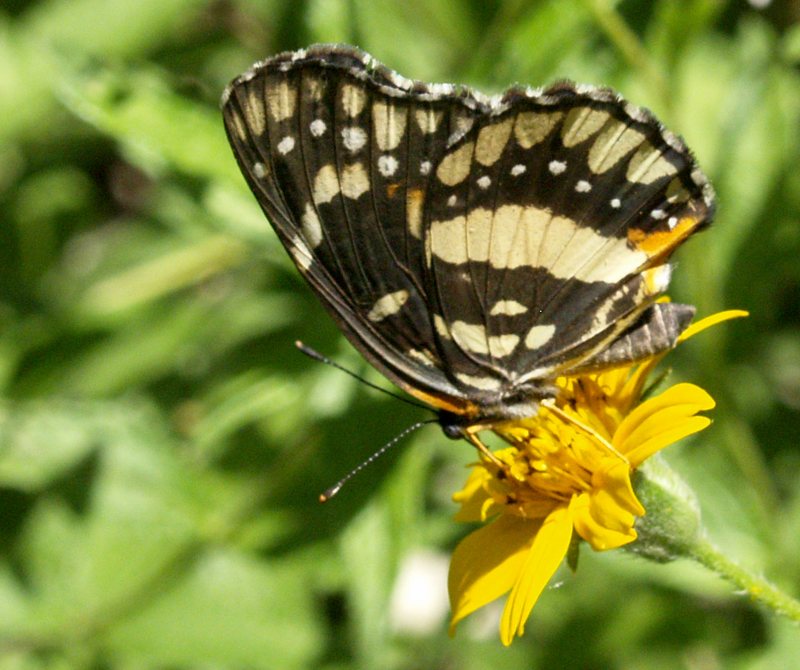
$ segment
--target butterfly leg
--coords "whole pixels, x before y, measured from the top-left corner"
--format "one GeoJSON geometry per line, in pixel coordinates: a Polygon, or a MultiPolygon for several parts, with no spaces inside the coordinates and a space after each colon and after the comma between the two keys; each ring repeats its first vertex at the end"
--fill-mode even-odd
{"type": "Polygon", "coordinates": [[[505,471],[506,469],[506,464],[504,463],[493,454],[486,445],[481,442],[476,433],[468,429],[463,432],[465,438],[475,446],[482,455],[505,471]]]}

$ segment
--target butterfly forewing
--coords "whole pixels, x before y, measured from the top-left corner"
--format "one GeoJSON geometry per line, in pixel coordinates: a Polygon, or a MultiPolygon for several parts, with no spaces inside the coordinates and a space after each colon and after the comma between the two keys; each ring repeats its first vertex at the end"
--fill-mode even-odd
{"type": "Polygon", "coordinates": [[[384,374],[410,392],[447,409],[464,410],[470,403],[447,381],[437,347],[423,282],[424,260],[422,209],[434,165],[440,161],[449,137],[466,129],[479,111],[476,101],[452,88],[435,97],[425,89],[415,93],[408,82],[379,67],[367,69],[366,57],[351,51],[330,51],[323,59],[313,53],[306,58],[278,57],[239,77],[229,88],[223,108],[229,138],[251,188],[298,266],[351,340],[384,374]]]}
{"type": "Polygon", "coordinates": [[[555,375],[639,358],[673,346],[692,311],[682,306],[650,305],[668,286],[670,252],[711,218],[714,194],[684,145],[647,113],[623,101],[611,91],[560,84],[544,91],[513,89],[496,100],[450,85],[428,86],[401,78],[360,52],[344,47],[323,46],[270,59],[233,81],[222,103],[230,142],[250,186],[297,265],[350,340],[383,373],[414,396],[475,422],[535,411],[535,402],[549,393],[555,375]]]}

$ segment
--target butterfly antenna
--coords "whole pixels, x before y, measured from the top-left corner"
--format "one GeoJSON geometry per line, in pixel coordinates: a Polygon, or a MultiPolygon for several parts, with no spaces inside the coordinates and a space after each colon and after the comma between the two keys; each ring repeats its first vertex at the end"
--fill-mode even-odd
{"type": "Polygon", "coordinates": [[[352,371],[335,362],[298,340],[294,344],[302,353],[317,361],[324,363],[337,369],[356,379],[365,385],[376,390],[393,397],[407,404],[430,411],[429,407],[405,397],[392,392],[368,381],[352,371]]]}
{"type": "Polygon", "coordinates": [[[395,437],[350,472],[337,483],[320,494],[319,501],[322,503],[326,502],[336,495],[346,482],[366,467],[376,460],[392,447],[412,432],[425,425],[438,422],[437,418],[419,422],[407,428],[401,433],[395,437]]]}

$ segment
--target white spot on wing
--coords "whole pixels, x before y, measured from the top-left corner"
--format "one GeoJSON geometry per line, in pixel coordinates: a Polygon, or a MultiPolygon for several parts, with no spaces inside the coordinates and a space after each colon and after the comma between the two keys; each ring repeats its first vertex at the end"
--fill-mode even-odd
{"type": "Polygon", "coordinates": [[[398,161],[394,156],[388,155],[381,155],[378,159],[377,165],[380,172],[384,177],[390,177],[395,174],[398,167],[398,161]]]}
{"type": "Polygon", "coordinates": [[[610,117],[609,112],[596,110],[587,106],[588,107],[576,108],[568,113],[564,121],[561,132],[563,145],[568,148],[572,147],[587,139],[599,131],[606,123],[610,117]]]}
{"type": "Polygon", "coordinates": [[[361,127],[345,127],[341,132],[343,143],[345,147],[349,152],[353,153],[361,149],[366,144],[367,138],[366,132],[361,127]]]}
{"type": "Polygon", "coordinates": [[[626,175],[628,181],[646,184],[650,184],[662,177],[670,176],[677,173],[677,168],[665,158],[659,150],[652,146],[649,142],[644,142],[631,158],[626,175]]]}
{"type": "Polygon", "coordinates": [[[676,178],[672,179],[666,191],[665,196],[668,203],[685,202],[691,198],[691,194],[682,185],[680,178],[676,178]]]}
{"type": "Polygon", "coordinates": [[[316,211],[313,205],[309,203],[306,206],[304,213],[301,218],[301,225],[305,239],[313,250],[322,242],[323,234],[321,224],[316,211]]]}
{"type": "Polygon", "coordinates": [[[464,135],[474,126],[475,119],[465,113],[461,115],[457,112],[455,115],[455,122],[456,130],[454,135],[460,137],[464,135]]]}
{"type": "Polygon", "coordinates": [[[321,204],[329,202],[340,192],[340,186],[338,177],[334,167],[331,165],[326,165],[321,168],[314,179],[313,194],[313,199],[316,204],[321,204]]]}
{"type": "Polygon", "coordinates": [[[277,123],[292,117],[295,111],[297,96],[297,90],[286,81],[280,81],[269,87],[266,94],[266,98],[270,113],[277,123]]]}
{"type": "Polygon", "coordinates": [[[262,179],[268,175],[268,171],[266,165],[259,161],[253,162],[253,173],[258,179],[262,179]]]}
{"type": "Polygon", "coordinates": [[[592,187],[588,181],[584,180],[579,180],[576,184],[575,188],[576,192],[583,193],[587,193],[591,191],[592,187]]]}
{"type": "Polygon", "coordinates": [[[629,248],[627,239],[608,238],[566,217],[554,215],[550,210],[529,206],[505,205],[493,210],[479,207],[471,210],[468,216],[461,215],[445,221],[432,221],[426,240],[428,263],[433,257],[452,264],[461,264],[469,261],[488,262],[496,269],[510,269],[527,266],[544,267],[556,278],[574,278],[584,281],[600,281],[614,283],[639,270],[650,259],[644,251],[629,248]]]}
{"type": "Polygon", "coordinates": [[[617,209],[621,207],[621,200],[618,198],[613,198],[610,202],[610,206],[615,209],[617,209]]]}
{"type": "Polygon", "coordinates": [[[451,340],[452,338],[450,331],[446,323],[441,315],[433,313],[433,317],[434,327],[438,335],[444,339],[451,340]]]}
{"type": "Polygon", "coordinates": [[[430,172],[432,166],[431,162],[426,160],[420,164],[420,174],[423,176],[427,176],[430,172]]]}
{"type": "Polygon", "coordinates": [[[305,241],[302,240],[299,235],[295,234],[292,238],[288,249],[293,259],[300,270],[306,272],[313,263],[313,256],[305,241]]]}
{"type": "Polygon", "coordinates": [[[526,172],[527,169],[525,165],[521,164],[517,164],[512,167],[510,172],[512,176],[519,176],[526,172]]]}
{"type": "Polygon", "coordinates": [[[540,348],[550,340],[555,332],[555,325],[537,325],[532,327],[526,336],[525,341],[525,345],[528,349],[533,350],[540,348]]]}
{"type": "Polygon", "coordinates": [[[501,389],[501,383],[498,379],[490,377],[479,377],[462,373],[456,373],[456,378],[463,383],[474,388],[486,391],[495,391],[501,389]]]}
{"type": "Polygon", "coordinates": [[[502,358],[510,355],[514,350],[520,341],[520,337],[515,334],[506,334],[499,336],[493,336],[488,338],[489,352],[493,358],[502,358]]]}
{"type": "Polygon", "coordinates": [[[431,355],[427,352],[416,349],[411,349],[406,351],[406,355],[420,363],[428,367],[433,367],[435,363],[431,355]]]}
{"type": "Polygon", "coordinates": [[[520,146],[525,149],[528,149],[540,142],[550,133],[556,124],[560,121],[564,114],[560,111],[543,113],[535,112],[523,112],[518,115],[514,127],[514,134],[520,146]]]}
{"type": "Polygon", "coordinates": [[[446,204],[450,207],[454,207],[457,203],[457,198],[456,194],[452,194],[448,199],[446,204]]]}
{"type": "Polygon", "coordinates": [[[491,184],[491,179],[488,175],[484,175],[477,180],[477,185],[482,189],[487,189],[491,184]]]}
{"type": "Polygon", "coordinates": [[[391,151],[399,145],[404,135],[405,131],[408,110],[404,107],[378,102],[373,105],[372,110],[375,137],[380,151],[391,151]]]}
{"type": "Polygon", "coordinates": [[[436,174],[440,181],[449,186],[455,186],[464,180],[468,175],[471,169],[474,146],[474,142],[468,142],[454,151],[446,155],[440,163],[437,169],[436,174]]]}
{"type": "Polygon", "coordinates": [[[593,143],[588,156],[588,164],[591,171],[596,174],[600,174],[609,170],[644,141],[645,137],[642,133],[629,127],[621,121],[614,119],[610,119],[593,143]]]}
{"type": "Polygon", "coordinates": [[[325,132],[327,128],[325,123],[322,119],[316,119],[311,122],[309,127],[311,133],[314,137],[318,137],[322,136],[325,132]]]}
{"type": "Polygon", "coordinates": [[[295,141],[293,137],[289,136],[284,136],[281,140],[277,145],[278,152],[284,155],[288,154],[295,146],[295,141]]]}
{"type": "Polygon", "coordinates": [[[406,213],[408,229],[411,235],[418,239],[421,239],[423,192],[419,189],[409,189],[406,193],[406,213]]]}
{"type": "Polygon", "coordinates": [[[450,331],[454,340],[463,350],[474,353],[481,354],[489,354],[489,345],[485,328],[483,325],[469,324],[463,321],[454,321],[450,327],[450,331]]]}
{"type": "Polygon", "coordinates": [[[495,335],[491,337],[486,337],[486,327],[461,321],[454,321],[450,328],[454,340],[463,350],[478,354],[488,354],[495,358],[502,358],[509,355],[519,343],[519,335],[510,334],[506,335],[495,335]]]}
{"type": "Polygon", "coordinates": [[[645,271],[642,276],[645,278],[644,295],[649,296],[656,295],[665,291],[668,287],[671,277],[672,268],[668,263],[645,271]]]}
{"type": "Polygon", "coordinates": [[[236,135],[243,141],[248,141],[248,132],[243,120],[239,113],[228,107],[228,113],[236,135]]]}
{"type": "Polygon", "coordinates": [[[307,77],[304,81],[306,88],[306,93],[310,99],[317,101],[321,100],[325,86],[321,79],[314,77],[307,77]]]}
{"type": "Polygon", "coordinates": [[[370,187],[369,178],[361,163],[355,163],[357,164],[345,166],[342,171],[341,180],[341,191],[343,196],[352,199],[356,199],[368,191],[370,187]]]}
{"type": "Polygon", "coordinates": [[[266,126],[266,122],[262,99],[259,94],[254,91],[249,91],[247,104],[244,108],[244,112],[249,126],[256,135],[262,135],[266,126]]]}
{"type": "Polygon", "coordinates": [[[553,175],[557,176],[561,174],[566,170],[567,166],[566,162],[562,161],[552,160],[548,165],[548,169],[553,175]]]}
{"type": "Polygon", "coordinates": [[[475,160],[479,163],[486,166],[491,166],[497,161],[506,145],[512,130],[513,118],[508,118],[500,122],[485,126],[479,131],[475,147],[475,160]]]}
{"type": "Polygon", "coordinates": [[[351,117],[355,117],[363,111],[366,101],[366,96],[364,90],[352,84],[345,84],[341,90],[341,96],[342,106],[346,114],[351,117]]]}
{"type": "Polygon", "coordinates": [[[665,211],[661,209],[653,209],[650,213],[651,218],[658,220],[663,220],[667,216],[665,211]]]}
{"type": "Polygon", "coordinates": [[[377,300],[367,315],[367,319],[373,322],[379,322],[388,317],[400,311],[410,296],[408,290],[401,290],[385,295],[377,300]]]}
{"type": "Polygon", "coordinates": [[[528,307],[514,300],[500,300],[494,304],[489,314],[493,316],[501,315],[512,316],[524,313],[528,311],[528,307]]]}
{"type": "Polygon", "coordinates": [[[429,134],[435,132],[443,116],[443,112],[437,112],[432,109],[428,109],[424,110],[417,110],[415,113],[415,119],[421,131],[425,134],[429,134]]]}

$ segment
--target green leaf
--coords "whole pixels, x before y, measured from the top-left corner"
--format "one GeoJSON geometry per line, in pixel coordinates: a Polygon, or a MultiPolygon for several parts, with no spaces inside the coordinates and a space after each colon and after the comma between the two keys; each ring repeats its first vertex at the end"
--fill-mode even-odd
{"type": "Polygon", "coordinates": [[[218,109],[201,105],[177,94],[166,85],[163,75],[152,69],[134,70],[114,69],[84,70],[65,73],[60,90],[64,101],[73,112],[122,144],[130,159],[145,170],[157,175],[168,169],[175,169],[195,177],[210,178],[241,184],[242,179],[228,145],[218,109]]]}
{"type": "Polygon", "coordinates": [[[42,489],[54,480],[64,475],[89,455],[97,446],[99,436],[102,431],[102,420],[99,416],[106,406],[101,404],[95,405],[59,399],[50,399],[21,403],[4,402],[0,411],[0,480],[3,486],[19,488],[31,492],[42,489]]]}
{"type": "Polygon", "coordinates": [[[181,583],[169,592],[155,599],[150,606],[123,623],[108,635],[109,652],[123,664],[189,666],[246,667],[267,670],[278,668],[306,668],[316,655],[320,640],[318,622],[314,614],[312,594],[307,588],[308,568],[295,561],[260,561],[229,551],[219,550],[210,552],[197,561],[181,583]]]}

